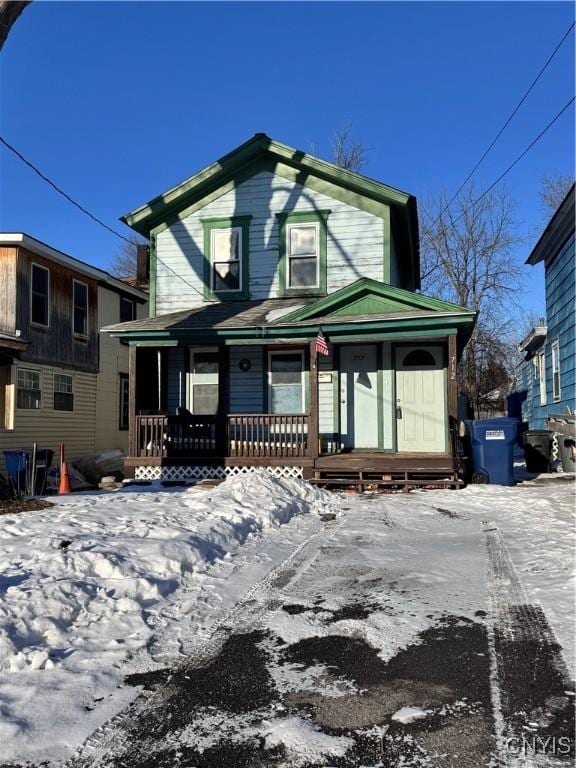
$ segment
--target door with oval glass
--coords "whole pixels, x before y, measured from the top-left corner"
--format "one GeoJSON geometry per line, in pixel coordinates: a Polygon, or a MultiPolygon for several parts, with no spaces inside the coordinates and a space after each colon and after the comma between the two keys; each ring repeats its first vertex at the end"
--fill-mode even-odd
{"type": "Polygon", "coordinates": [[[379,410],[377,390],[377,351],[375,345],[342,346],[340,350],[340,406],[341,412],[340,425],[341,441],[344,447],[350,449],[374,449],[378,447],[378,426],[379,410]]]}
{"type": "Polygon", "coordinates": [[[444,453],[446,449],[447,431],[446,412],[445,377],[443,358],[443,349],[438,346],[407,346],[396,348],[396,406],[397,448],[398,452],[423,452],[444,453]]]}

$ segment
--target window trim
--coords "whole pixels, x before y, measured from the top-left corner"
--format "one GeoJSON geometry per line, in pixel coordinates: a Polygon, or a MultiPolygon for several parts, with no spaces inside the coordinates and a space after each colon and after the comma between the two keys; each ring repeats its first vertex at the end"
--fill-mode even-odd
{"type": "Polygon", "coordinates": [[[279,227],[279,296],[325,296],[327,292],[327,220],[332,211],[327,209],[275,214],[279,227]],[[288,239],[291,226],[300,224],[304,225],[312,223],[318,224],[318,283],[317,287],[293,288],[288,285],[288,268],[289,252],[288,239]]]}
{"type": "Polygon", "coordinates": [[[50,269],[44,265],[43,265],[33,261],[30,264],[30,283],[29,296],[30,310],[29,312],[30,324],[35,327],[45,329],[50,328],[50,316],[51,278],[50,269]],[[47,274],[47,322],[46,324],[33,320],[33,273],[35,267],[44,270],[47,274]]]}
{"type": "Polygon", "coordinates": [[[73,277],[72,286],[72,330],[73,336],[83,339],[87,339],[89,336],[89,284],[73,277]],[[78,284],[83,285],[86,289],[86,328],[84,333],[75,330],[75,311],[76,307],[75,298],[75,285],[78,284]]]}
{"type": "Polygon", "coordinates": [[[278,357],[290,355],[299,355],[301,359],[301,374],[302,410],[295,415],[304,415],[307,413],[306,408],[306,388],[305,351],[302,349],[297,349],[291,350],[286,349],[282,350],[268,350],[267,380],[267,393],[268,411],[272,414],[272,361],[273,357],[278,357]]]}
{"type": "MultiPolygon", "coordinates": [[[[52,401],[53,411],[57,413],[68,414],[73,414],[75,410],[75,379],[74,374],[55,370],[53,373],[53,378],[52,401]],[[65,376],[71,379],[72,385],[72,410],[66,410],[60,409],[55,407],[54,398],[55,393],[56,395],[55,382],[56,376],[65,376]]],[[[58,393],[61,394],[71,394],[69,393],[58,393]]]]}
{"type": "Polygon", "coordinates": [[[241,216],[225,217],[201,219],[204,236],[204,298],[210,300],[226,300],[245,299],[249,298],[249,255],[250,251],[249,242],[250,223],[253,215],[243,215],[241,216]],[[212,234],[213,230],[228,230],[230,229],[240,229],[240,265],[239,270],[240,288],[231,290],[213,290],[212,234]]]}
{"type": "Polygon", "coordinates": [[[551,344],[552,366],[552,388],[553,402],[558,402],[562,400],[561,391],[560,358],[560,346],[559,339],[555,339],[551,344]],[[555,373],[557,374],[558,387],[556,392],[555,379],[555,373]]]}
{"type": "Polygon", "coordinates": [[[129,373],[119,372],[118,406],[118,427],[119,431],[126,431],[129,429],[130,415],[130,396],[129,373]],[[128,416],[126,425],[123,425],[122,421],[123,407],[123,385],[125,381],[127,384],[127,392],[128,416]]]}
{"type": "Polygon", "coordinates": [[[539,387],[540,405],[543,406],[547,404],[546,370],[545,349],[543,349],[538,352],[538,375],[539,387]]]}
{"type": "MultiPolygon", "coordinates": [[[[43,410],[44,399],[43,394],[43,374],[42,369],[38,369],[26,366],[22,366],[16,366],[15,387],[15,409],[19,411],[34,412],[43,410]],[[18,380],[19,378],[19,371],[23,370],[39,374],[39,391],[40,393],[39,408],[22,408],[18,406],[18,390],[20,389],[18,380]]],[[[35,390],[26,390],[29,391],[37,391],[35,390]]]]}

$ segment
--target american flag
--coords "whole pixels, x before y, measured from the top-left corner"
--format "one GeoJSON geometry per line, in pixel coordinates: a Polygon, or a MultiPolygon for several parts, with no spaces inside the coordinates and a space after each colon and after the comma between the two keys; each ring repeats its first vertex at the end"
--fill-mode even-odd
{"type": "Polygon", "coordinates": [[[315,347],[318,354],[320,354],[324,356],[328,356],[330,354],[327,342],[321,329],[319,329],[316,339],[315,347]]]}

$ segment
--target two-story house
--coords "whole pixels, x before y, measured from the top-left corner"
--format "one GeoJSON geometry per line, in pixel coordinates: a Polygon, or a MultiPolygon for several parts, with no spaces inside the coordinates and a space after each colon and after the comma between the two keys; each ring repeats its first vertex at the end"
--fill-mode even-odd
{"type": "Polygon", "coordinates": [[[115,339],[98,334],[100,328],[113,322],[133,320],[147,316],[147,294],[113,277],[104,271],[86,264],[23,233],[0,233],[0,461],[3,465],[3,451],[29,447],[34,443],[54,451],[62,441],[70,459],[106,449],[128,450],[128,346],[115,339]]]}
{"type": "Polygon", "coordinates": [[[419,246],[416,201],[411,195],[288,147],[258,133],[253,138],[192,177],[125,216],[122,220],[150,241],[150,318],[105,329],[130,343],[132,431],[127,465],[140,477],[217,477],[261,465],[276,472],[344,483],[351,477],[386,484],[402,480],[409,484],[455,479],[451,427],[456,417],[456,363],[476,319],[473,311],[419,294],[419,246]]]}
{"type": "Polygon", "coordinates": [[[525,263],[532,265],[544,264],[546,314],[519,345],[523,359],[517,369],[515,387],[516,393],[526,393],[522,405],[522,421],[527,422],[530,429],[546,429],[548,416],[554,414],[560,415],[575,411],[576,407],[576,306],[575,189],[574,185],[551,219],[525,263]]]}

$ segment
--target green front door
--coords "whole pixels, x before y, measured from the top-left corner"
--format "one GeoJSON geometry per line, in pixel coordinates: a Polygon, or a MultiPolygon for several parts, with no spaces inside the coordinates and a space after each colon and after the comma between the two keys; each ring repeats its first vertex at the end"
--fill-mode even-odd
{"type": "Polygon", "coordinates": [[[348,449],[378,449],[378,436],[379,412],[377,392],[377,350],[375,345],[355,345],[353,346],[342,346],[340,350],[340,401],[341,417],[340,428],[342,445],[348,449]]]}

